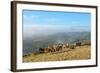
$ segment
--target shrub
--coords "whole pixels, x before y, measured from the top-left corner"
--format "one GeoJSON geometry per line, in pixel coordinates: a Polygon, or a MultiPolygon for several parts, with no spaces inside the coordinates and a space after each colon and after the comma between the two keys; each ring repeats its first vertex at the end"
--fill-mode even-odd
{"type": "Polygon", "coordinates": [[[75,46],[74,45],[70,45],[69,48],[71,49],[75,49],[75,46]]]}

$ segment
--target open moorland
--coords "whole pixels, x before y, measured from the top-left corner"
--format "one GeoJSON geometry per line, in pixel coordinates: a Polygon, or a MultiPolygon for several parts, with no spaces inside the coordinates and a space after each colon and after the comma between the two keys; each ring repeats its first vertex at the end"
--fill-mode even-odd
{"type": "Polygon", "coordinates": [[[76,46],[73,48],[67,47],[69,48],[62,48],[61,50],[53,52],[47,52],[33,53],[28,55],[24,55],[23,58],[23,62],[38,62],[51,61],[58,61],[71,60],[79,60],[90,59],[91,57],[91,49],[90,45],[84,45],[82,46],[76,46]]]}

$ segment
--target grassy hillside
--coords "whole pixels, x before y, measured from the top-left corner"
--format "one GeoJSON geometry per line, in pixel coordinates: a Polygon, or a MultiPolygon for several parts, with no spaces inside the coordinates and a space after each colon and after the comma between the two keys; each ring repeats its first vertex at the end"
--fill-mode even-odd
{"type": "Polygon", "coordinates": [[[90,43],[90,36],[91,36],[90,32],[70,32],[66,33],[59,33],[47,36],[43,36],[41,35],[40,37],[36,37],[32,36],[35,38],[25,39],[23,39],[23,55],[25,55],[30,54],[34,52],[34,53],[38,53],[39,49],[39,48],[43,48],[46,47],[51,44],[51,45],[55,44],[69,42],[67,43],[72,43],[77,40],[84,41],[89,41],[90,43]]]}
{"type": "Polygon", "coordinates": [[[60,51],[56,52],[53,52],[49,53],[51,52],[47,53],[33,53],[29,55],[25,56],[23,56],[23,62],[37,62],[50,61],[57,61],[70,60],[76,60],[89,59],[91,58],[91,53],[90,55],[91,51],[91,50],[90,46],[79,46],[74,49],[72,49],[66,48],[60,51]]]}

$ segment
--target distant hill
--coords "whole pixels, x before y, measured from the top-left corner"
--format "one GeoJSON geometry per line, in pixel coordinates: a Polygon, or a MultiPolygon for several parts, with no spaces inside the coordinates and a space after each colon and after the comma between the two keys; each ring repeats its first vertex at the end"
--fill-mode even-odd
{"type": "Polygon", "coordinates": [[[34,38],[26,39],[23,40],[23,55],[28,54],[30,54],[34,52],[38,52],[38,49],[41,47],[42,48],[46,47],[51,44],[51,45],[60,43],[64,43],[68,42],[69,43],[73,43],[73,42],[78,40],[82,41],[86,41],[90,42],[91,40],[91,33],[89,32],[66,32],[68,33],[65,32],[63,33],[58,33],[47,36],[42,36],[42,35],[39,37],[35,37],[35,40],[34,38]]]}

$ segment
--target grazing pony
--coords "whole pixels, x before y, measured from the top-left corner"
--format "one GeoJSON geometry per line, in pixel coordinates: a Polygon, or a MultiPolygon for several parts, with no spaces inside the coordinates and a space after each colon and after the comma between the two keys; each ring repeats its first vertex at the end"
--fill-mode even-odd
{"type": "Polygon", "coordinates": [[[42,53],[46,53],[50,51],[48,48],[39,48],[39,51],[42,53]]]}

